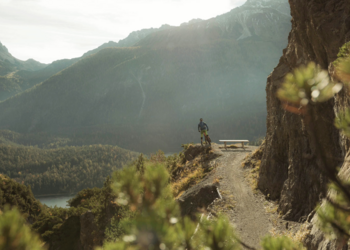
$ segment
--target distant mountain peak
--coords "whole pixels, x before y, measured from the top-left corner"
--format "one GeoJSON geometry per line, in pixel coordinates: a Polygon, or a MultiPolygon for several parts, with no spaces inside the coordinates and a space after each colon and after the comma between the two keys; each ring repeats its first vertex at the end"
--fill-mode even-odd
{"type": "Polygon", "coordinates": [[[15,59],[9,52],[6,46],[4,46],[0,41],[0,61],[6,61],[6,60],[13,64],[15,63],[15,59]]]}
{"type": "Polygon", "coordinates": [[[259,8],[269,8],[274,9],[280,12],[289,16],[290,16],[290,9],[288,0],[247,0],[247,2],[246,3],[242,5],[242,7],[259,8]]]}
{"type": "Polygon", "coordinates": [[[204,20],[198,18],[197,19],[193,19],[188,22],[185,22],[180,25],[181,26],[189,25],[201,22],[204,20]]]}
{"type": "Polygon", "coordinates": [[[289,1],[287,0],[247,0],[245,4],[261,5],[264,5],[278,3],[286,3],[289,1]]]}
{"type": "Polygon", "coordinates": [[[26,70],[33,71],[41,69],[45,67],[47,65],[36,61],[32,59],[29,59],[25,61],[20,60],[12,56],[11,54],[6,47],[0,41],[0,62],[5,62],[10,65],[9,70],[26,70]]]}
{"type": "Polygon", "coordinates": [[[6,46],[4,46],[0,41],[0,51],[4,51],[8,53],[8,50],[6,46]]]}

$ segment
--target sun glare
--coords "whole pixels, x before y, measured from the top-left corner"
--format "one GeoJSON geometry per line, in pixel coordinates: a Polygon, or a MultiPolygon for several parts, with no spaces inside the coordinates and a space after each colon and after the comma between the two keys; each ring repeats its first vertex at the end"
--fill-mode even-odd
{"type": "Polygon", "coordinates": [[[244,2],[246,0],[199,0],[121,0],[115,1],[111,0],[95,1],[77,0],[73,1],[67,0],[36,0],[18,1],[0,0],[0,17],[1,41],[11,52],[14,56],[22,60],[33,58],[39,61],[47,63],[60,59],[78,57],[89,50],[93,49],[109,41],[118,41],[125,38],[133,31],[149,28],[158,28],[164,24],[176,26],[196,18],[208,19],[224,13],[244,2]]]}

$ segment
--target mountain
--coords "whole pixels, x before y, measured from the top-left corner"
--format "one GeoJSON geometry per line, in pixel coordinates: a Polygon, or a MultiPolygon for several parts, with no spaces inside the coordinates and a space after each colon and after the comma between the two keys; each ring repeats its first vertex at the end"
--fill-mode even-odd
{"type": "Polygon", "coordinates": [[[31,59],[24,62],[15,58],[8,52],[7,48],[0,43],[0,101],[5,100],[30,88],[46,80],[57,73],[73,64],[82,58],[92,55],[105,48],[126,47],[131,47],[148,35],[156,31],[166,29],[172,26],[168,25],[163,25],[158,29],[152,28],[131,32],[128,37],[119,41],[118,43],[111,41],[102,45],[97,48],[87,52],[83,56],[78,58],[57,60],[48,65],[42,64],[31,59]]]}
{"type": "Polygon", "coordinates": [[[6,47],[0,43],[0,75],[3,75],[11,72],[15,70],[26,70],[33,71],[41,69],[45,67],[47,65],[36,61],[32,59],[28,59],[27,61],[22,61],[18,59],[17,59],[11,55],[6,47]]]}
{"type": "Polygon", "coordinates": [[[213,141],[221,139],[248,139],[253,140],[265,134],[265,80],[277,63],[286,44],[291,25],[289,15],[280,11],[283,2],[287,7],[288,1],[269,1],[270,5],[255,6],[256,1],[251,1],[225,14],[209,20],[196,22],[178,27],[169,27],[152,32],[137,42],[134,47],[118,48],[105,48],[96,53],[86,56],[71,66],[63,70],[29,91],[0,103],[0,127],[20,132],[31,133],[45,132],[78,138],[82,144],[93,143],[107,143],[142,152],[151,152],[160,148],[170,151],[178,150],[178,146],[187,141],[198,141],[197,123],[202,116],[208,124],[213,141]]]}
{"type": "Polygon", "coordinates": [[[63,69],[68,67],[78,60],[77,59],[63,60],[56,61],[48,65],[40,63],[32,59],[26,61],[22,61],[17,59],[11,55],[6,47],[0,43],[0,102],[10,97],[22,92],[47,79],[53,75],[57,73],[63,69]]]}
{"type": "Polygon", "coordinates": [[[6,100],[6,99],[11,97],[24,91],[44,81],[55,74],[68,67],[75,63],[79,59],[64,59],[53,62],[44,68],[35,71],[23,70],[17,70],[13,68],[11,72],[5,75],[0,75],[0,101],[6,100]]]}
{"type": "Polygon", "coordinates": [[[105,43],[97,48],[89,51],[85,53],[82,57],[88,56],[94,54],[103,49],[108,48],[117,48],[128,47],[132,47],[140,41],[150,34],[160,30],[164,30],[173,27],[169,25],[163,25],[159,28],[157,28],[143,29],[138,31],[134,31],[129,34],[125,39],[122,39],[118,42],[108,41],[110,42],[105,43]]]}

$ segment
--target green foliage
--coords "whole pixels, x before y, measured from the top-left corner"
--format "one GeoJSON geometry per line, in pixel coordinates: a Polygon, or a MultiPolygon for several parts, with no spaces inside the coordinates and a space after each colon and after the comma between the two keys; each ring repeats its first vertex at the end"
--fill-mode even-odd
{"type": "Polygon", "coordinates": [[[137,161],[136,166],[138,172],[142,175],[144,174],[144,168],[145,160],[142,153],[141,155],[140,153],[140,155],[137,161]]]}
{"type": "Polygon", "coordinates": [[[342,47],[341,52],[337,55],[339,56],[340,54],[341,58],[337,59],[336,63],[335,64],[336,70],[336,74],[339,79],[345,83],[346,83],[350,84],[350,42],[349,42],[342,47]]]}
{"type": "Polygon", "coordinates": [[[31,231],[30,227],[26,224],[25,220],[17,209],[10,210],[9,207],[5,207],[3,212],[0,211],[0,250],[44,250],[43,244],[37,235],[31,231]]]}
{"type": "Polygon", "coordinates": [[[135,217],[122,219],[120,223],[121,229],[124,235],[119,237],[114,243],[106,243],[103,249],[207,249],[235,249],[239,245],[233,242],[233,231],[228,221],[220,217],[214,224],[204,219],[199,225],[199,229],[196,231],[197,223],[186,217],[181,217],[179,206],[172,196],[169,181],[169,175],[164,165],[157,163],[145,164],[145,171],[143,175],[138,172],[136,166],[125,168],[121,171],[116,172],[113,177],[115,182],[112,186],[117,195],[117,203],[123,205],[128,205],[132,211],[135,211],[135,217]]]}
{"type": "Polygon", "coordinates": [[[350,42],[346,43],[340,48],[340,49],[338,54],[337,55],[338,58],[345,58],[349,56],[350,54],[350,42]]]}
{"type": "Polygon", "coordinates": [[[203,230],[201,241],[203,245],[208,247],[213,250],[223,250],[240,249],[240,244],[235,237],[235,233],[228,219],[223,216],[219,216],[216,220],[212,221],[205,219],[201,223],[201,230],[203,230]]]}
{"type": "MultiPolygon", "coordinates": [[[[336,184],[331,184],[329,188],[330,196],[325,203],[318,207],[317,211],[318,219],[319,217],[318,224],[323,230],[325,232],[333,238],[337,238],[339,240],[343,240],[347,241],[349,237],[350,233],[350,212],[349,208],[350,202],[348,198],[340,188],[336,184]]],[[[345,184],[344,185],[348,188],[350,187],[349,183],[345,184]]]]}
{"type": "Polygon", "coordinates": [[[106,226],[105,233],[105,242],[113,242],[118,238],[123,236],[127,232],[125,232],[123,223],[121,223],[121,220],[125,221],[134,217],[136,213],[130,210],[129,207],[125,206],[119,206],[119,208],[112,218],[110,224],[106,226]]]}
{"type": "Polygon", "coordinates": [[[102,235],[104,231],[106,241],[111,240],[120,234],[119,227],[119,221],[123,218],[131,217],[133,215],[128,208],[124,206],[118,206],[114,201],[116,197],[111,188],[111,181],[108,176],[102,188],[85,189],[79,192],[75,197],[68,201],[71,208],[48,208],[42,212],[33,225],[33,229],[39,233],[45,241],[49,243],[58,242],[63,249],[65,245],[73,244],[79,238],[80,226],[79,218],[85,213],[89,211],[93,213],[95,230],[91,235],[102,235]]]}
{"type": "MultiPolygon", "coordinates": [[[[141,156],[130,166],[115,172],[113,176],[113,181],[108,177],[104,183],[103,188],[84,189],[68,202],[72,207],[68,209],[60,208],[48,208],[44,207],[36,217],[32,227],[35,231],[39,233],[46,243],[57,245],[65,249],[73,249],[79,237],[80,227],[79,217],[89,210],[93,212],[98,232],[104,231],[105,243],[103,249],[186,249],[190,250],[201,249],[223,250],[240,249],[240,242],[236,237],[228,219],[220,215],[216,220],[207,220],[204,215],[193,222],[189,217],[181,217],[179,205],[172,195],[171,187],[169,182],[170,178],[168,171],[170,165],[180,157],[176,155],[163,159],[164,153],[160,151],[149,160],[141,156]],[[144,172],[139,171],[141,161],[144,172]]],[[[279,245],[272,244],[268,249],[273,250],[279,245]]],[[[11,236],[6,236],[5,241],[11,240],[11,236]]],[[[14,248],[14,250],[27,248],[14,248]]],[[[0,218],[0,230],[2,225],[0,218]]]]}
{"type": "MultiPolygon", "coordinates": [[[[45,242],[51,242],[60,235],[60,228],[65,221],[69,218],[73,216],[79,216],[88,210],[81,208],[62,208],[54,207],[56,208],[44,209],[36,219],[32,226],[33,229],[38,233],[39,233],[45,242]]],[[[75,232],[79,231],[79,225],[76,225],[75,228],[71,228],[71,232],[75,232]]]]}
{"type": "Polygon", "coordinates": [[[3,209],[6,204],[12,207],[16,207],[25,217],[32,220],[36,218],[40,213],[42,209],[41,203],[37,201],[34,197],[30,187],[21,184],[5,176],[0,174],[0,209],[3,209]]]}
{"type": "Polygon", "coordinates": [[[327,71],[322,69],[314,63],[310,62],[307,67],[302,67],[295,69],[293,73],[287,74],[285,81],[280,89],[278,90],[277,95],[282,101],[291,103],[297,105],[305,106],[312,102],[314,103],[327,101],[331,98],[343,88],[341,84],[332,83],[329,78],[327,71]]]}
{"type": "Polygon", "coordinates": [[[192,141],[191,143],[183,144],[180,146],[184,148],[184,150],[187,150],[190,146],[194,144],[192,141]]]}
{"type": "Polygon", "coordinates": [[[291,239],[285,236],[276,237],[270,236],[268,236],[263,239],[261,244],[263,250],[301,250],[305,249],[300,242],[295,242],[291,239]]]}
{"type": "Polygon", "coordinates": [[[335,120],[335,125],[338,129],[342,131],[342,133],[348,137],[350,137],[350,110],[348,109],[344,110],[346,111],[342,111],[338,113],[338,115],[335,120]]]}
{"type": "Polygon", "coordinates": [[[80,147],[67,147],[55,149],[43,149],[32,147],[0,145],[0,173],[5,174],[19,182],[30,186],[35,194],[75,193],[85,188],[96,187],[102,187],[106,177],[116,170],[122,167],[123,165],[136,158],[136,153],[113,146],[101,145],[95,145],[80,147]]]}

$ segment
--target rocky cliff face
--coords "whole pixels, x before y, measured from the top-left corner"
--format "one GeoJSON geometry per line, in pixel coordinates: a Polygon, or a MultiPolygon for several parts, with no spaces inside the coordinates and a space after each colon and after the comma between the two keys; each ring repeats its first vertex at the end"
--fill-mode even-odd
{"type": "MultiPolygon", "coordinates": [[[[293,69],[310,61],[314,61],[327,69],[336,58],[340,47],[346,42],[350,40],[350,2],[346,0],[331,0],[327,1],[313,0],[289,0],[292,18],[292,30],[289,36],[289,42],[278,65],[268,79],[266,88],[267,98],[267,125],[266,144],[260,169],[259,188],[273,199],[279,199],[279,209],[286,219],[297,220],[309,214],[314,208],[317,202],[325,195],[327,179],[320,172],[312,155],[313,150],[309,144],[309,136],[300,117],[284,110],[276,96],[276,92],[283,81],[285,75],[293,69]]],[[[316,110],[317,114],[318,127],[323,131],[323,145],[332,156],[331,165],[339,166],[344,155],[344,146],[341,146],[339,132],[333,127],[335,101],[333,100],[324,104],[316,110]]],[[[348,101],[344,101],[339,105],[343,105],[348,101]]]]}
{"type": "MultiPolygon", "coordinates": [[[[210,43],[214,39],[229,39],[242,42],[254,41],[255,42],[272,42],[277,47],[282,50],[287,42],[287,37],[290,30],[290,12],[288,0],[250,0],[241,6],[233,9],[229,12],[219,16],[206,20],[195,19],[187,23],[182,24],[180,28],[176,27],[160,30],[163,32],[152,32],[145,30],[150,34],[140,41],[135,45],[144,46],[150,46],[158,49],[161,47],[174,48],[182,45],[190,46],[195,44],[196,46],[210,43]],[[185,35],[183,31],[187,31],[185,35]]],[[[128,37],[126,41],[131,40],[128,37]]]]}

